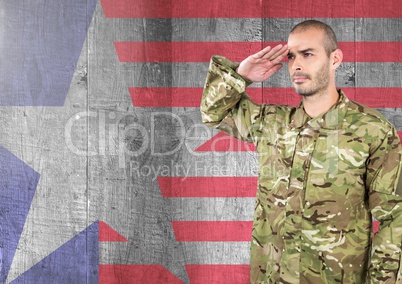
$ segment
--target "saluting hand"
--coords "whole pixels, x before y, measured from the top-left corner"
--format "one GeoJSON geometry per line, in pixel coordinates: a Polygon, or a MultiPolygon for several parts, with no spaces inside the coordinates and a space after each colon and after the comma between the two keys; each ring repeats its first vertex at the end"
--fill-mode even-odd
{"type": "Polygon", "coordinates": [[[287,55],[289,51],[287,45],[282,45],[280,44],[271,49],[270,45],[257,53],[251,55],[242,61],[236,71],[239,75],[253,82],[261,82],[267,79],[276,72],[282,67],[281,60],[287,55]]]}

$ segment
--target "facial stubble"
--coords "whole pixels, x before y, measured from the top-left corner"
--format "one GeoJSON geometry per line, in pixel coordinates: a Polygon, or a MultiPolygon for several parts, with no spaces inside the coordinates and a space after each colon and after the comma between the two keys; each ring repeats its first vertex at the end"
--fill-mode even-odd
{"type": "Polygon", "coordinates": [[[304,76],[309,79],[308,81],[302,84],[293,83],[296,93],[304,97],[310,97],[315,95],[321,93],[327,89],[329,84],[329,62],[327,62],[316,72],[315,76],[312,76],[308,74],[300,73],[296,73],[291,77],[296,76],[304,76]],[[308,86],[302,86],[309,81],[310,85],[308,86]]]}

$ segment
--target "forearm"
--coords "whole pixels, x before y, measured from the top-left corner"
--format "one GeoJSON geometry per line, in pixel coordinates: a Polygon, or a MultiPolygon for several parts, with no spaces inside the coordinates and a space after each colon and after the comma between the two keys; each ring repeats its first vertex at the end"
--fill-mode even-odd
{"type": "Polygon", "coordinates": [[[401,264],[402,227],[402,197],[398,195],[376,193],[371,194],[370,200],[379,204],[372,211],[373,215],[380,221],[379,231],[374,235],[372,246],[372,254],[370,264],[369,275],[370,283],[397,283],[398,274],[401,264]]]}
{"type": "Polygon", "coordinates": [[[402,166],[401,162],[402,150],[398,136],[395,129],[391,128],[387,133],[386,137],[372,156],[370,166],[368,171],[373,178],[369,178],[368,183],[370,185],[369,198],[369,204],[372,216],[380,222],[379,229],[373,238],[372,247],[372,253],[369,272],[370,283],[402,283],[397,280],[401,264],[402,228],[402,184],[400,171],[402,166]]]}
{"type": "Polygon", "coordinates": [[[247,85],[251,84],[251,82],[247,81],[235,72],[238,65],[225,58],[217,56],[213,56],[211,60],[207,76],[201,104],[202,121],[206,124],[214,127],[220,124],[223,119],[233,110],[241,99],[247,85]]]}
{"type": "Polygon", "coordinates": [[[261,106],[253,102],[245,92],[245,89],[251,82],[243,78],[234,71],[239,64],[234,63],[223,57],[215,56],[211,60],[210,66],[207,77],[201,105],[201,113],[203,122],[207,125],[218,129],[227,133],[232,136],[248,142],[253,142],[253,125],[260,117],[261,106]]]}

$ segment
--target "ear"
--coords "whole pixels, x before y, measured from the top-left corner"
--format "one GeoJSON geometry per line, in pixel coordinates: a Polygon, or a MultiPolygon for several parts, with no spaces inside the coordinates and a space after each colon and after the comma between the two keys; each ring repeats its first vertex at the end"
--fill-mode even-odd
{"type": "Polygon", "coordinates": [[[336,50],[332,52],[331,57],[332,66],[331,66],[333,70],[337,69],[340,65],[342,63],[343,57],[343,53],[340,49],[336,49],[336,50]]]}

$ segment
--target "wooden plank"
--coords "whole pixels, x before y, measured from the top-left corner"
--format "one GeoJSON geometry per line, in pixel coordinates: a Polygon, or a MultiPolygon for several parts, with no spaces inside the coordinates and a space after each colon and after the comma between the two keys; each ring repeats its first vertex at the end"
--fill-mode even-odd
{"type": "Polygon", "coordinates": [[[248,2],[246,6],[243,1],[213,0],[199,2],[195,0],[186,1],[184,0],[180,1],[164,0],[156,2],[143,0],[137,1],[134,6],[130,0],[101,0],[102,6],[105,12],[106,17],[111,18],[222,18],[257,18],[261,17],[284,18],[315,18],[319,17],[330,18],[399,18],[402,14],[400,5],[395,1],[389,1],[386,6],[381,0],[355,0],[353,4],[348,0],[342,0],[336,1],[326,0],[315,2],[284,0],[259,1],[255,0],[248,2]]]}

